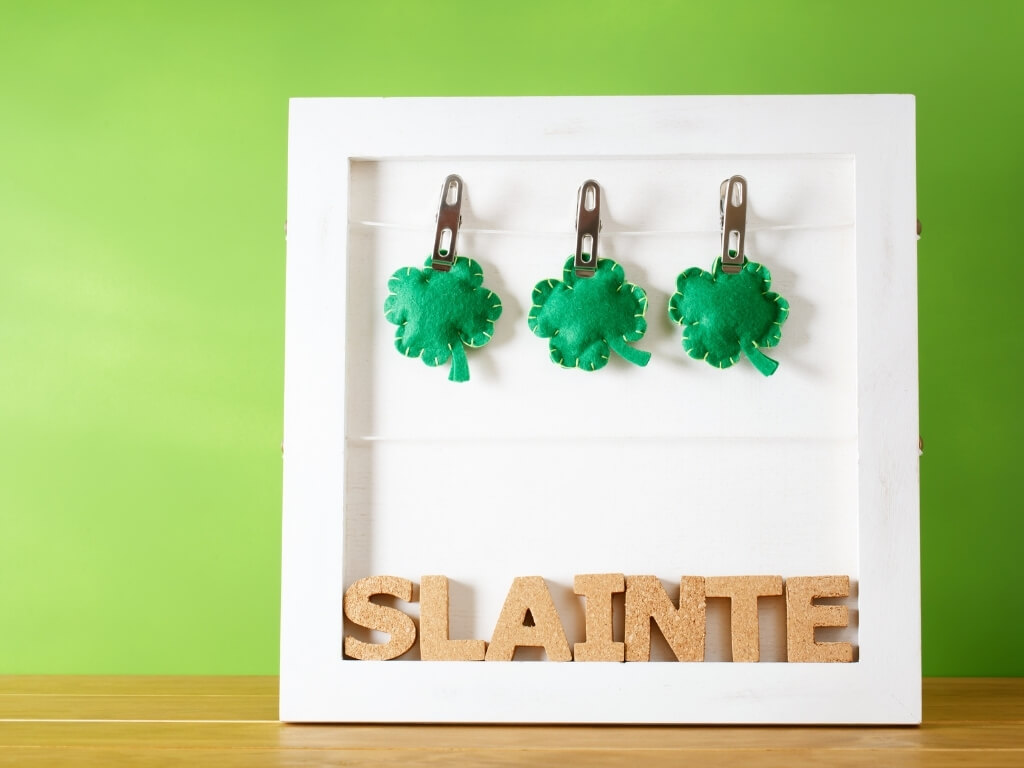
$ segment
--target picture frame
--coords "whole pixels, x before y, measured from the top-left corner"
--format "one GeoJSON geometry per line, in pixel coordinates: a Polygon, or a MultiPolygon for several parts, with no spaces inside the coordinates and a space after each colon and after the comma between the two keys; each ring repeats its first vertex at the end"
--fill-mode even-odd
{"type": "MultiPolygon", "coordinates": [[[[914,99],[903,95],[292,99],[289,130],[280,718],[293,722],[755,723],[920,723],[921,713],[914,99]],[[821,638],[849,641],[857,651],[853,663],[785,663],[786,624],[783,597],[759,601],[761,663],[728,662],[728,605],[708,599],[706,663],[676,662],[652,639],[651,663],[554,663],[527,648],[510,662],[419,661],[415,651],[391,662],[344,658],[343,638],[357,629],[344,619],[343,596],[357,579],[386,574],[418,583],[428,573],[450,578],[452,635],[489,640],[511,582],[522,575],[543,576],[571,644],[583,641],[583,606],[573,589],[574,574],[655,574],[677,600],[681,575],[848,575],[852,585],[846,630],[818,630],[821,638]],[[666,311],[678,274],[688,267],[710,268],[720,251],[719,183],[741,173],[749,185],[746,256],[768,268],[792,310],[775,351],[779,372],[764,378],[744,361],[723,371],[688,357],[666,311]],[[600,371],[563,370],[549,361],[547,343],[528,329],[531,285],[557,276],[575,247],[576,190],[588,178],[602,185],[600,257],[615,259],[648,295],[648,334],[634,345],[653,353],[645,369],[615,359],[600,371]],[[421,268],[430,253],[442,181],[455,172],[466,182],[457,252],[477,260],[504,307],[490,344],[469,352],[470,382],[452,383],[440,369],[398,354],[383,310],[389,275],[403,267],[421,268]]],[[[387,603],[417,618],[416,601],[387,603]]],[[[621,594],[612,617],[621,641],[621,594]]]]}

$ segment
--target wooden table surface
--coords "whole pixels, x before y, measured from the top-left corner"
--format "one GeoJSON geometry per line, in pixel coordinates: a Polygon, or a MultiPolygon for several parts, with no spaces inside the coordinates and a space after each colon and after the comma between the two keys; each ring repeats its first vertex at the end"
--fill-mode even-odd
{"type": "Polygon", "coordinates": [[[927,679],[924,683],[924,724],[919,727],[716,727],[288,725],[277,722],[277,678],[267,677],[38,677],[0,677],[0,766],[106,766],[214,766],[260,768],[264,766],[435,765],[478,766],[538,765],[551,766],[729,766],[787,768],[804,765],[897,768],[901,766],[1024,768],[1024,679],[927,679]]]}

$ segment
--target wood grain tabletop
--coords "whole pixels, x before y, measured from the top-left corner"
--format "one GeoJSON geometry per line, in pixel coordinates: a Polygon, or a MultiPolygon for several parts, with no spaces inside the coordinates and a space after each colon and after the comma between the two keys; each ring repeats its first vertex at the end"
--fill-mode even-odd
{"type": "Polygon", "coordinates": [[[435,765],[456,766],[711,766],[755,768],[806,766],[867,766],[885,768],[907,766],[1017,768],[1024,766],[1024,678],[933,678],[924,680],[924,724],[918,727],[535,726],[429,725],[294,725],[277,722],[277,679],[273,677],[132,677],[0,676],[0,766],[105,766],[214,766],[256,768],[267,766],[435,765]]]}

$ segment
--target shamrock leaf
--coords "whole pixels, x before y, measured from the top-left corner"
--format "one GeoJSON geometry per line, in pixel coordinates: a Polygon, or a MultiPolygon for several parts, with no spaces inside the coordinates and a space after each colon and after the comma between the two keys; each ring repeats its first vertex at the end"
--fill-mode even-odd
{"type": "Polygon", "coordinates": [[[439,366],[452,357],[449,381],[469,381],[468,361],[463,345],[480,348],[491,339],[495,321],[501,316],[502,306],[498,295],[483,287],[483,271],[478,263],[465,257],[456,257],[448,273],[431,268],[432,259],[428,257],[424,269],[408,267],[397,270],[388,281],[389,293],[384,305],[385,317],[396,326],[395,345],[399,352],[410,357],[419,356],[427,366],[439,366]]]}
{"type": "Polygon", "coordinates": [[[677,291],[669,300],[669,318],[684,327],[682,345],[690,356],[721,368],[729,367],[738,361],[742,352],[762,375],[769,376],[775,372],[779,364],[760,350],[775,346],[781,338],[781,328],[789,313],[789,304],[783,297],[770,291],[771,277],[768,268],[746,260],[740,272],[733,274],[722,272],[720,257],[710,273],[696,267],[685,270],[677,279],[677,291]]]}
{"type": "Polygon", "coordinates": [[[599,259],[593,277],[577,278],[574,268],[574,257],[570,257],[565,264],[562,281],[550,279],[537,283],[532,292],[533,305],[528,318],[529,327],[539,337],[550,338],[549,347],[552,361],[564,367],[578,367],[589,372],[605,367],[612,349],[630,362],[640,366],[647,365],[651,353],[631,347],[628,343],[642,338],[648,328],[644,316],[647,306],[646,294],[640,287],[626,282],[622,267],[611,259],[599,259]]]}

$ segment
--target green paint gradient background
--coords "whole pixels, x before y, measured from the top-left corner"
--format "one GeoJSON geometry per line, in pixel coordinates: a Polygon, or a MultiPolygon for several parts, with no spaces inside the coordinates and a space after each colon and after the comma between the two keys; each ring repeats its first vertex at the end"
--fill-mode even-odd
{"type": "Polygon", "coordinates": [[[1024,482],[1021,460],[1021,289],[1017,286],[1022,166],[1024,2],[606,2],[194,2],[0,2],[0,673],[276,673],[278,644],[287,99],[291,96],[910,92],[917,95],[919,213],[926,231],[920,246],[921,423],[928,450],[922,462],[924,672],[930,675],[1016,675],[1024,672],[1024,601],[1020,587],[1024,482]]]}

